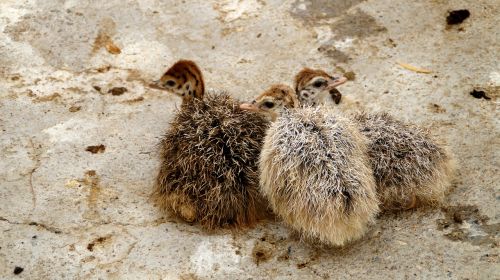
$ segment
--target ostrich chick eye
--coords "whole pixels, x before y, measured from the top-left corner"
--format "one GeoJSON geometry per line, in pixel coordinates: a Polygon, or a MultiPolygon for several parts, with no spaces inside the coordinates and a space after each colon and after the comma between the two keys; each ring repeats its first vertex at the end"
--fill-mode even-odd
{"type": "Polygon", "coordinates": [[[171,80],[169,80],[164,84],[167,86],[171,87],[175,86],[176,82],[175,84],[175,81],[171,80]]]}
{"type": "Polygon", "coordinates": [[[313,85],[314,87],[318,88],[324,85],[326,82],[325,80],[318,80],[314,82],[313,85]]]}
{"type": "Polygon", "coordinates": [[[273,102],[267,101],[265,102],[264,102],[263,106],[269,109],[273,108],[275,104],[273,102]]]}

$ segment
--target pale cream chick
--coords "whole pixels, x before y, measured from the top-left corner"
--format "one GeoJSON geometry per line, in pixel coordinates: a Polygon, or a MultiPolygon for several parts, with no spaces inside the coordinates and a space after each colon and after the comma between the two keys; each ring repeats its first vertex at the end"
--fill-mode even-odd
{"type": "Polygon", "coordinates": [[[369,224],[373,223],[379,210],[374,180],[367,156],[366,138],[359,132],[359,128],[344,118],[331,112],[325,112],[318,108],[298,108],[299,102],[292,88],[282,85],[275,85],[257,97],[253,102],[241,105],[243,109],[259,112],[274,120],[271,126],[267,131],[259,163],[261,191],[268,200],[276,214],[283,218],[285,224],[298,231],[306,238],[311,238],[330,245],[341,246],[362,237],[369,224]]]}

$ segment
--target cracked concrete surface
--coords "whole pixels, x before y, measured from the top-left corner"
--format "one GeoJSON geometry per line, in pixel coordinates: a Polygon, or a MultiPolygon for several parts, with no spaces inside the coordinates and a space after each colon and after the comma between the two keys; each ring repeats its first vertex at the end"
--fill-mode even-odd
{"type": "Polygon", "coordinates": [[[0,6],[0,279],[343,279],[347,278],[370,279],[495,279],[499,278],[499,156],[500,150],[498,100],[500,85],[498,16],[500,9],[498,1],[444,1],[426,0],[401,3],[387,0],[317,1],[234,0],[214,1],[116,1],[3,0],[0,6]],[[162,217],[149,199],[158,164],[155,146],[179,103],[169,95],[147,88],[148,83],[179,58],[196,60],[204,71],[207,87],[227,90],[237,98],[247,99],[276,82],[291,83],[293,75],[304,66],[349,73],[353,80],[340,88],[344,96],[338,110],[358,108],[387,111],[401,118],[432,128],[437,136],[448,143],[457,160],[458,173],[446,208],[382,215],[364,239],[346,248],[327,248],[304,243],[278,221],[263,222],[254,228],[239,232],[223,230],[208,234],[196,225],[187,225],[169,217],[162,217]],[[468,9],[472,15],[460,25],[446,26],[447,12],[455,9],[468,9]],[[415,73],[399,66],[398,61],[431,70],[430,74],[415,73]],[[474,89],[483,90],[490,99],[478,99],[468,94],[474,89]],[[104,151],[92,153],[86,147],[104,145],[104,151]],[[15,266],[25,269],[19,274],[14,274],[15,266]],[[117,87],[126,87],[125,92],[111,90],[117,87]]]}

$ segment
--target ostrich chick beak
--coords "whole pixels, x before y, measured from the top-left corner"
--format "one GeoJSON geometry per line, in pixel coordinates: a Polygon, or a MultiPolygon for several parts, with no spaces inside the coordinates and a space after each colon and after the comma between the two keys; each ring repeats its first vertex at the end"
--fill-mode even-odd
{"type": "Polygon", "coordinates": [[[149,84],[149,87],[152,88],[161,90],[165,90],[166,89],[160,86],[161,82],[160,80],[156,80],[149,84]]]}
{"type": "Polygon", "coordinates": [[[332,81],[328,83],[328,87],[327,90],[330,90],[336,87],[345,83],[348,79],[346,77],[342,76],[338,77],[337,77],[332,81]]]}
{"type": "Polygon", "coordinates": [[[241,104],[240,105],[240,109],[254,112],[258,112],[259,111],[258,107],[253,104],[247,103],[243,103],[241,104]]]}

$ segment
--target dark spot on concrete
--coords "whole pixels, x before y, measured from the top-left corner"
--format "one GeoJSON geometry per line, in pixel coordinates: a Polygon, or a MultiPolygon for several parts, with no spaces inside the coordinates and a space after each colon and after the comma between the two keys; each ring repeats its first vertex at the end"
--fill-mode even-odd
{"type": "Polygon", "coordinates": [[[109,234],[108,236],[100,237],[94,240],[90,243],[87,245],[87,249],[92,252],[93,251],[95,246],[101,244],[102,244],[108,240],[109,240],[111,236],[109,234]]]}
{"type": "Polygon", "coordinates": [[[288,247],[285,253],[284,253],[280,256],[277,258],[279,261],[284,261],[289,260],[291,253],[291,246],[288,246],[288,247]]]}
{"type": "Polygon", "coordinates": [[[215,48],[215,46],[212,46],[211,49],[214,50],[215,48]]]}
{"type": "Polygon", "coordinates": [[[256,37],[259,38],[261,37],[262,33],[258,33],[256,37]]]}
{"type": "Polygon", "coordinates": [[[446,109],[445,109],[439,105],[438,104],[430,103],[428,107],[431,112],[436,113],[445,113],[446,111],[446,109]]]}
{"type": "MultiPolygon", "coordinates": [[[[62,68],[77,71],[82,71],[86,70],[88,60],[93,54],[93,45],[90,43],[96,35],[96,30],[104,30],[109,35],[114,34],[115,25],[109,14],[105,14],[104,9],[95,8],[95,12],[88,13],[83,17],[68,15],[64,9],[55,9],[50,5],[41,5],[36,11],[27,14],[21,17],[15,24],[7,25],[5,32],[9,34],[13,40],[28,43],[43,57],[46,62],[56,68],[62,68]]],[[[131,16],[135,18],[142,14],[141,10],[136,8],[131,16]]],[[[90,3],[88,8],[93,9],[91,6],[98,5],[90,3]]]]}
{"type": "Polygon", "coordinates": [[[68,109],[70,113],[71,112],[76,112],[80,110],[81,108],[81,106],[72,106],[68,109]]]}
{"type": "Polygon", "coordinates": [[[106,147],[103,144],[92,146],[87,146],[86,151],[90,152],[94,154],[98,153],[102,153],[104,152],[106,147]]]}
{"type": "Polygon", "coordinates": [[[35,96],[34,102],[36,103],[45,102],[55,101],[56,103],[59,99],[60,101],[61,95],[58,93],[56,92],[50,95],[44,96],[35,96]]]}
{"type": "Polygon", "coordinates": [[[341,63],[345,63],[349,61],[350,59],[346,54],[338,50],[334,47],[334,46],[324,45],[320,47],[319,46],[318,51],[324,53],[324,55],[330,58],[331,58],[335,61],[341,63]]]}
{"type": "Polygon", "coordinates": [[[471,95],[475,98],[479,99],[484,98],[482,99],[490,100],[491,98],[487,96],[485,91],[481,90],[478,90],[474,89],[474,90],[470,92],[470,96],[471,95]]]}
{"type": "Polygon", "coordinates": [[[359,4],[365,0],[350,0],[336,1],[326,0],[304,1],[296,0],[292,5],[292,9],[291,13],[293,17],[298,18],[302,20],[308,25],[315,25],[318,21],[334,18],[343,15],[347,10],[353,6],[359,4]]]}
{"type": "Polygon", "coordinates": [[[277,260],[282,261],[284,261],[289,260],[290,256],[289,255],[285,253],[286,254],[283,254],[277,258],[277,260]]]}
{"type": "Polygon", "coordinates": [[[385,32],[388,30],[384,27],[379,25],[373,17],[358,9],[352,14],[346,15],[342,17],[339,21],[335,23],[330,27],[334,30],[337,35],[338,32],[337,38],[357,37],[360,38],[373,36],[381,32],[385,32]]]}
{"type": "Polygon", "coordinates": [[[111,65],[104,65],[106,66],[102,66],[95,69],[97,72],[101,73],[105,73],[109,71],[111,69],[111,65]]]}
{"type": "Polygon", "coordinates": [[[93,86],[93,87],[96,91],[101,92],[101,87],[99,86],[93,86]]]}
{"type": "Polygon", "coordinates": [[[28,225],[32,226],[36,226],[44,229],[53,233],[58,234],[62,233],[62,231],[56,228],[39,223],[35,222],[31,222],[28,225]]]}
{"type": "Polygon", "coordinates": [[[454,230],[451,232],[444,235],[449,239],[453,241],[465,241],[467,237],[467,235],[464,231],[460,230],[454,230]]]}
{"type": "Polygon", "coordinates": [[[470,12],[469,11],[465,9],[460,9],[462,10],[457,10],[451,11],[449,12],[447,18],[446,16],[446,21],[448,25],[454,25],[462,23],[462,22],[470,16],[470,12]]]}
{"type": "MultiPolygon", "coordinates": [[[[332,18],[339,17],[330,25],[330,29],[335,33],[335,38],[324,43],[317,50],[339,63],[346,63],[351,59],[348,55],[338,50],[334,46],[334,41],[341,40],[348,38],[361,38],[374,36],[381,32],[387,32],[386,28],[378,24],[375,18],[358,9],[349,14],[343,14],[346,9],[362,1],[357,1],[313,1],[305,3],[296,2],[297,5],[306,5],[307,9],[298,11],[297,7],[292,14],[302,20],[307,25],[313,26],[318,25],[324,25],[324,20],[332,18]]],[[[391,39],[390,44],[395,44],[391,39]]]]}
{"type": "Polygon", "coordinates": [[[263,241],[258,241],[255,245],[252,251],[252,255],[254,262],[258,265],[263,262],[267,261],[272,257],[273,253],[274,246],[271,244],[267,242],[263,241]]]}
{"type": "Polygon", "coordinates": [[[356,77],[356,75],[353,71],[350,71],[346,72],[343,74],[345,78],[346,77],[349,81],[354,81],[356,77]]]}
{"type": "Polygon", "coordinates": [[[23,272],[24,270],[24,268],[18,266],[17,265],[14,269],[13,273],[16,275],[17,275],[23,272]]]}
{"type": "MultiPolygon", "coordinates": [[[[333,33],[335,33],[335,40],[342,40],[342,39],[355,37],[360,38],[377,35],[378,33],[388,31],[385,27],[379,25],[375,19],[375,18],[358,9],[351,13],[347,14],[345,12],[351,7],[364,1],[360,0],[350,0],[338,1],[320,0],[318,1],[311,1],[305,2],[296,1],[292,11],[292,15],[310,26],[323,25],[324,20],[326,20],[338,17],[340,18],[334,21],[330,26],[333,33]],[[298,7],[303,7],[305,4],[306,9],[303,10],[298,7]]],[[[328,42],[324,45],[333,45],[333,42],[328,42]]]]}
{"type": "Polygon", "coordinates": [[[31,237],[33,238],[31,239],[37,239],[37,236],[35,235],[31,237]]]}
{"type": "Polygon", "coordinates": [[[390,46],[388,47],[393,47],[393,48],[397,47],[397,43],[395,43],[395,42],[392,38],[388,38],[386,42],[386,45],[390,46]]]}
{"type": "Polygon", "coordinates": [[[87,170],[85,174],[84,178],[78,181],[89,187],[89,191],[87,196],[87,200],[88,208],[84,214],[85,219],[95,219],[99,217],[98,206],[97,208],[98,199],[102,190],[100,184],[99,186],[100,179],[95,170],[87,170]]]}
{"type": "Polygon", "coordinates": [[[302,263],[298,263],[297,266],[298,269],[302,269],[306,267],[308,263],[309,262],[306,262],[302,263]]]}
{"type": "MultiPolygon", "coordinates": [[[[339,17],[330,25],[330,29],[335,33],[335,40],[341,40],[354,37],[361,38],[374,36],[381,32],[386,32],[388,29],[378,24],[375,18],[357,8],[353,13],[345,14],[344,12],[350,7],[361,2],[360,0],[348,1],[331,1],[326,0],[322,1],[308,1],[309,4],[296,2],[298,6],[306,4],[307,10],[301,10],[296,7],[292,12],[292,16],[296,17],[304,22],[304,24],[311,26],[324,25],[324,20],[339,17]]],[[[329,46],[333,46],[333,39],[331,41],[324,43],[323,47],[329,46]]]]}
{"type": "Polygon", "coordinates": [[[241,255],[241,251],[239,250],[235,250],[235,254],[237,255],[241,255]]]}
{"type": "Polygon", "coordinates": [[[109,53],[114,54],[121,54],[121,49],[113,42],[112,38],[116,28],[116,23],[110,18],[106,18],[101,21],[99,30],[96,37],[95,37],[93,46],[91,54],[93,55],[98,52],[101,48],[105,48],[109,53]]]}
{"type": "Polygon", "coordinates": [[[192,273],[188,273],[190,274],[183,274],[178,277],[180,277],[179,280],[199,280],[200,278],[194,274],[192,273]]]}
{"type": "Polygon", "coordinates": [[[485,254],[480,257],[480,261],[484,261],[492,263],[498,263],[499,259],[499,255],[497,254],[485,254]]]}
{"type": "Polygon", "coordinates": [[[460,205],[456,206],[450,206],[442,208],[442,210],[445,214],[445,218],[436,220],[438,230],[445,231],[444,236],[453,241],[457,241],[468,242],[474,245],[489,245],[496,246],[496,237],[500,231],[500,223],[494,224],[487,224],[489,218],[486,216],[481,214],[477,206],[469,205],[460,205]],[[466,227],[462,226],[464,223],[468,223],[466,227]]]}
{"type": "Polygon", "coordinates": [[[133,99],[123,101],[123,103],[130,104],[131,104],[143,101],[144,99],[145,98],[141,96],[133,99]]]}
{"type": "Polygon", "coordinates": [[[110,93],[114,96],[118,96],[123,94],[124,93],[128,91],[127,88],[123,87],[114,87],[109,90],[108,89],[108,93],[110,93]]]}

